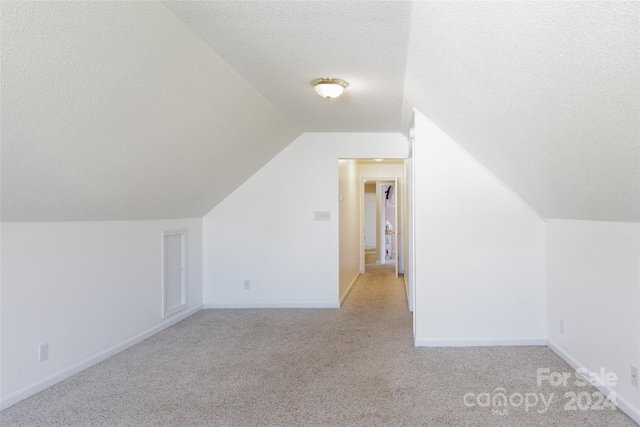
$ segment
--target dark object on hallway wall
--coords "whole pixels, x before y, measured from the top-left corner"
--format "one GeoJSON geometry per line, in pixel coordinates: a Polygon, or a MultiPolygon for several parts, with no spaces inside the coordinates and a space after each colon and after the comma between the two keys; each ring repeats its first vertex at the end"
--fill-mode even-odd
{"type": "Polygon", "coordinates": [[[387,190],[385,192],[387,201],[388,199],[389,201],[390,197],[392,190],[393,186],[389,186],[387,190]]]}

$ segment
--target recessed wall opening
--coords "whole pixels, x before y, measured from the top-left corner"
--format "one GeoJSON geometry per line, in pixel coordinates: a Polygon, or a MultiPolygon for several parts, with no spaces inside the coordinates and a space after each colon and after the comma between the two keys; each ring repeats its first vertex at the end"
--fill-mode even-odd
{"type": "Polygon", "coordinates": [[[389,269],[392,277],[403,277],[405,268],[405,228],[407,207],[406,177],[407,159],[388,159],[379,160],[373,159],[339,159],[339,185],[340,297],[341,305],[345,300],[360,275],[366,274],[369,269],[389,269]]]}

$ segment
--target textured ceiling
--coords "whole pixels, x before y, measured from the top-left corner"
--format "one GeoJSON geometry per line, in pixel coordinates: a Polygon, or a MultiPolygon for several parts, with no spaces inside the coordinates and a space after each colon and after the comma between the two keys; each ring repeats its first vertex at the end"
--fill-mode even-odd
{"type": "Polygon", "coordinates": [[[277,107],[308,131],[339,131],[398,132],[400,128],[406,56],[408,42],[411,2],[295,1],[258,2],[218,1],[170,1],[163,3],[231,66],[277,107]],[[311,89],[310,80],[320,77],[335,77],[344,79],[351,84],[341,97],[328,101],[322,99],[311,89]]]}
{"type": "Polygon", "coordinates": [[[299,128],[258,93],[158,2],[6,2],[2,1],[2,221],[112,220],[201,217],[301,133],[299,128]]]}
{"type": "Polygon", "coordinates": [[[411,106],[420,110],[545,217],[640,222],[640,2],[399,2],[347,1],[238,2],[206,1],[162,2],[2,2],[1,211],[3,221],[96,220],[143,219],[202,216],[303,131],[406,132],[411,106]],[[344,78],[352,84],[342,97],[327,102],[313,93],[308,81],[319,76],[344,78]]]}
{"type": "Polygon", "coordinates": [[[545,217],[640,222],[640,25],[639,2],[430,2],[414,4],[405,89],[406,103],[421,111],[545,217]]]}

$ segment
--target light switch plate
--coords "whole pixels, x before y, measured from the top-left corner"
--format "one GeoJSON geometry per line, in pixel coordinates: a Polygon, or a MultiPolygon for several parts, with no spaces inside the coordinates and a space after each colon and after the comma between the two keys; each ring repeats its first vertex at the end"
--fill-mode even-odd
{"type": "Polygon", "coordinates": [[[330,221],[330,212],[328,211],[316,211],[315,214],[315,220],[318,221],[330,221]]]}
{"type": "Polygon", "coordinates": [[[44,343],[39,346],[39,361],[42,362],[48,359],[49,355],[49,343],[44,343]]]}

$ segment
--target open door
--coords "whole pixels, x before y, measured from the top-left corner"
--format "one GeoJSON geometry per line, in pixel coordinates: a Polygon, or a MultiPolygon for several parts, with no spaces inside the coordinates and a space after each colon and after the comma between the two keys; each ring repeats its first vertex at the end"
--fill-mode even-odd
{"type": "Polygon", "coordinates": [[[400,249],[398,245],[399,241],[398,236],[399,229],[398,202],[398,177],[396,177],[377,182],[380,189],[380,203],[382,244],[384,245],[384,252],[380,260],[381,264],[389,263],[391,262],[395,263],[395,277],[397,278],[399,274],[399,255],[400,249]]]}
{"type": "Polygon", "coordinates": [[[393,253],[395,264],[395,277],[398,278],[399,270],[399,255],[398,236],[399,232],[398,211],[399,206],[398,189],[398,179],[395,177],[393,187],[393,196],[395,208],[394,210],[395,220],[394,222],[395,226],[392,237],[393,241],[392,247],[395,248],[393,253]]]}

